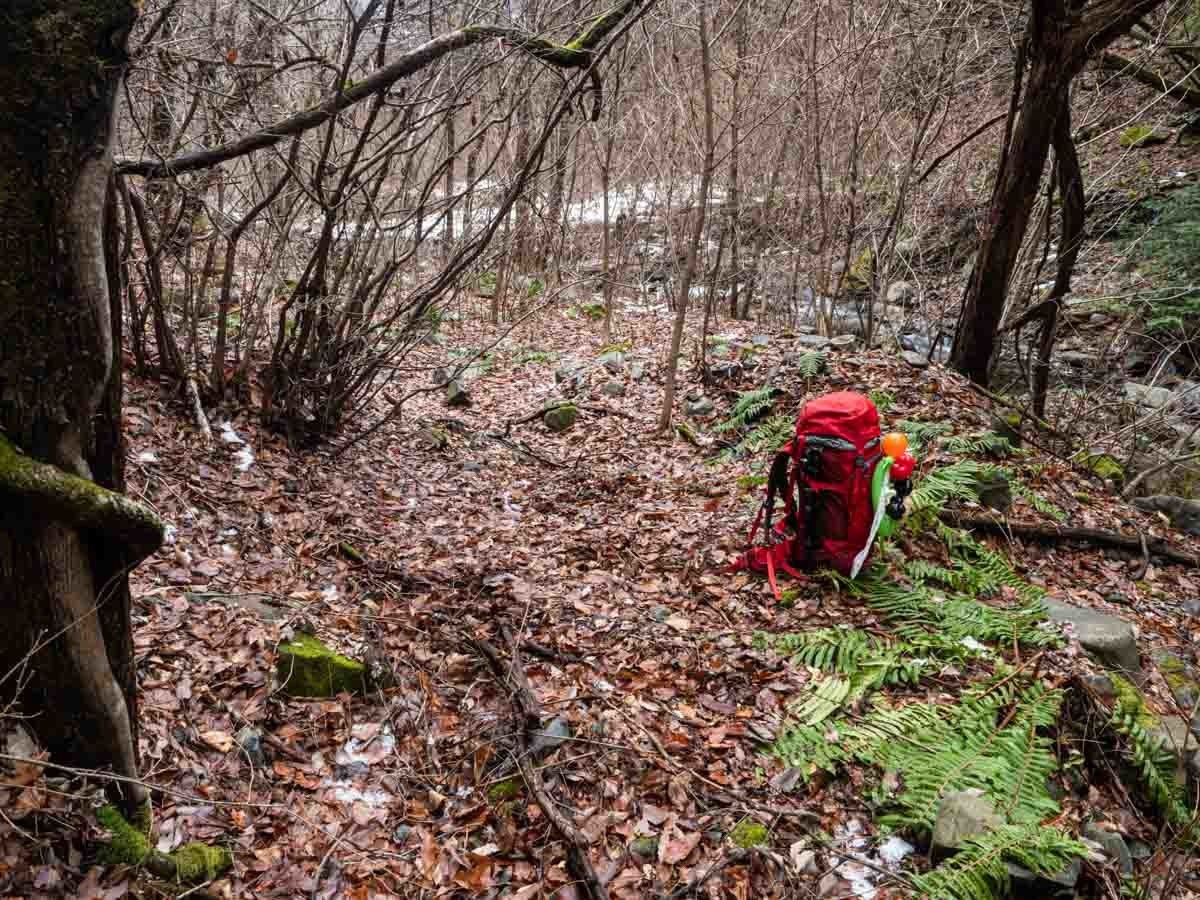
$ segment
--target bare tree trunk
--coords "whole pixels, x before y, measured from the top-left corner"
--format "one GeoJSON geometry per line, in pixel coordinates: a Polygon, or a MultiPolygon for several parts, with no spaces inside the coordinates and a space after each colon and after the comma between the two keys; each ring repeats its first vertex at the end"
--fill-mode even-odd
{"type": "Polygon", "coordinates": [[[1082,240],[1085,217],[1085,200],[1080,163],[1071,133],[1069,96],[1065,95],[1056,126],[1053,144],[1055,150],[1058,187],[1061,199],[1061,236],[1056,276],[1043,319],[1033,380],[1033,409],[1037,417],[1044,418],[1049,378],[1050,362],[1063,298],[1070,293],[1072,276],[1082,240]]]}
{"type": "Polygon", "coordinates": [[[698,9],[703,93],[704,99],[704,158],[698,195],[698,206],[688,244],[685,264],[680,280],[679,293],[667,366],[667,376],[658,428],[660,432],[667,432],[671,425],[680,351],[691,285],[697,266],[698,253],[704,230],[714,157],[714,122],[711,53],[709,44],[706,0],[700,0],[698,9]]]}
{"type": "Polygon", "coordinates": [[[1008,121],[985,233],[964,298],[951,360],[953,367],[978,383],[986,386],[1012,274],[1060,115],[1068,98],[1070,82],[1089,60],[1161,4],[1162,0],[1118,0],[1086,7],[1077,0],[1038,0],[1032,3],[1030,18],[1018,55],[1008,121]],[[1026,58],[1031,62],[1028,77],[1021,91],[1026,58]]]}
{"type": "MultiPolygon", "coordinates": [[[[36,0],[8,8],[0,40],[0,240],[6,249],[7,277],[0,280],[0,593],[6,623],[0,634],[0,695],[19,692],[33,729],[61,762],[111,769],[124,776],[137,777],[135,692],[127,571],[158,546],[162,530],[153,516],[117,494],[123,487],[123,450],[120,427],[120,318],[110,291],[116,285],[115,212],[105,213],[112,169],[109,146],[115,97],[126,62],[124,44],[138,12],[133,0],[96,0],[82,5],[36,0]]],[[[145,801],[145,790],[130,784],[124,796],[129,808],[145,801]]]]}
{"type": "Polygon", "coordinates": [[[739,167],[740,135],[740,117],[739,90],[743,59],[746,52],[746,4],[740,4],[737,14],[735,57],[731,79],[730,145],[730,185],[728,219],[731,242],[730,246],[732,279],[730,290],[730,318],[748,318],[749,292],[744,304],[739,302],[740,249],[739,242],[740,200],[739,167]]]}

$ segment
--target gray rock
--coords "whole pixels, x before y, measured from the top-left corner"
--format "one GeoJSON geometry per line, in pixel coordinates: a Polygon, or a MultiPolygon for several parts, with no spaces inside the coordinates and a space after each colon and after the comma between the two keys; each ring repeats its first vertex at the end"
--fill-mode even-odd
{"type": "Polygon", "coordinates": [[[1178,706],[1190,714],[1197,706],[1197,702],[1200,698],[1200,687],[1195,669],[1185,660],[1177,655],[1166,651],[1160,651],[1154,654],[1154,662],[1171,691],[1178,706]]]}
{"type": "Polygon", "coordinates": [[[1100,657],[1106,664],[1135,673],[1140,667],[1140,659],[1132,626],[1124,620],[1089,609],[1071,605],[1047,598],[1045,604],[1049,617],[1060,624],[1070,623],[1081,646],[1100,657]]]}
{"type": "Polygon", "coordinates": [[[413,831],[412,827],[405,824],[399,824],[393,830],[392,835],[392,839],[395,844],[400,845],[405,843],[413,831]]]}
{"type": "Polygon", "coordinates": [[[560,716],[553,719],[541,732],[536,732],[529,748],[529,752],[536,758],[541,756],[571,739],[572,733],[569,722],[566,718],[560,716]]]}
{"type": "Polygon", "coordinates": [[[481,471],[484,467],[481,463],[473,461],[468,461],[463,463],[463,471],[472,473],[481,471]]]}
{"type": "Polygon", "coordinates": [[[714,410],[714,406],[711,400],[706,397],[701,397],[686,404],[686,413],[691,416],[705,416],[711,414],[714,410]]]}
{"type": "Polygon", "coordinates": [[[240,730],[235,736],[235,740],[240,750],[255,768],[261,769],[266,767],[267,761],[262,746],[261,732],[251,726],[247,725],[240,730]]]}
{"type": "Polygon", "coordinates": [[[1145,511],[1166,513],[1173,527],[1193,535],[1200,535],[1200,501],[1190,500],[1167,493],[1133,499],[1133,505],[1145,511]]]}
{"type": "Polygon", "coordinates": [[[830,345],[835,348],[840,349],[844,349],[855,346],[857,340],[857,336],[850,334],[844,334],[833,337],[830,341],[830,345]]]}
{"type": "Polygon", "coordinates": [[[928,367],[929,363],[925,355],[911,350],[902,350],[902,357],[906,363],[916,368],[923,368],[928,367]]]}
{"type": "Polygon", "coordinates": [[[1121,835],[1102,828],[1090,822],[1084,829],[1083,835],[1091,840],[1095,841],[1103,847],[1106,854],[1119,868],[1122,874],[1131,874],[1133,870],[1133,864],[1129,849],[1121,835]]]}
{"type": "Polygon", "coordinates": [[[809,349],[820,349],[830,345],[830,338],[813,334],[799,334],[794,341],[801,347],[809,349]]]}
{"type": "Polygon", "coordinates": [[[639,361],[636,361],[631,364],[630,371],[630,377],[633,381],[638,382],[642,381],[646,375],[645,364],[639,361]]]}
{"type": "Polygon", "coordinates": [[[770,339],[768,335],[762,334],[756,334],[751,337],[751,344],[755,347],[765,347],[769,345],[770,339]]]}
{"type": "Polygon", "coordinates": [[[719,381],[731,379],[737,377],[742,370],[742,366],[735,362],[723,362],[710,367],[709,372],[710,378],[719,381]]]}
{"type": "Polygon", "coordinates": [[[609,381],[601,387],[601,393],[610,397],[621,397],[625,395],[626,391],[625,385],[617,381],[609,381]]]}
{"type": "Polygon", "coordinates": [[[546,411],[543,417],[543,423],[550,430],[556,432],[563,432],[574,425],[578,414],[577,408],[573,405],[568,404],[555,407],[546,411]]]}
{"type": "Polygon", "coordinates": [[[659,605],[652,608],[652,617],[656,623],[661,623],[671,616],[671,610],[665,606],[659,605]]]}
{"type": "Polygon", "coordinates": [[[1089,324],[1096,326],[1102,326],[1108,324],[1110,317],[1103,313],[1097,312],[1091,314],[1088,319],[1089,324]]]}
{"type": "Polygon", "coordinates": [[[625,355],[619,351],[610,351],[599,357],[599,361],[611,374],[618,374],[623,371],[625,362],[625,355]]]}
{"type": "Polygon", "coordinates": [[[580,367],[579,363],[573,360],[564,360],[562,364],[555,370],[555,380],[556,384],[577,381],[581,375],[580,367]]]}
{"type": "Polygon", "coordinates": [[[917,299],[917,291],[914,285],[906,281],[899,281],[893,283],[888,286],[886,294],[886,300],[887,304],[905,306],[911,304],[917,299]]]}
{"type": "Polygon", "coordinates": [[[938,807],[931,840],[932,850],[935,856],[958,848],[964,839],[1003,825],[1005,820],[996,812],[992,803],[976,788],[946,794],[938,807]]]}
{"type": "Polygon", "coordinates": [[[1189,616],[1194,617],[1200,617],[1200,598],[1190,598],[1182,601],[1181,606],[1182,611],[1189,616]]]}
{"type": "Polygon", "coordinates": [[[1175,392],[1163,387],[1143,385],[1135,382],[1125,382],[1123,389],[1125,400],[1143,407],[1155,409],[1165,406],[1176,398],[1175,392]]]}
{"type": "Polygon", "coordinates": [[[446,384],[451,380],[447,369],[443,367],[438,367],[433,370],[431,379],[433,384],[440,387],[446,384]]]}
{"type": "Polygon", "coordinates": [[[445,387],[445,400],[448,406],[455,407],[467,407],[471,405],[472,401],[470,396],[459,380],[452,380],[445,387]]]}

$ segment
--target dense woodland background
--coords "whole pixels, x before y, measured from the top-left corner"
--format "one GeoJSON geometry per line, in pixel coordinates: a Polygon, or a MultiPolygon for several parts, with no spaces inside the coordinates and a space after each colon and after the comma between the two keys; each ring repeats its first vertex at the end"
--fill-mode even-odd
{"type": "Polygon", "coordinates": [[[1157,0],[733,2],[407,4],[394,0],[103,0],[69,4],[23,0],[0,14],[0,238],[15,267],[0,283],[0,599],[14,619],[0,641],[0,888],[13,896],[432,897],[1190,897],[1200,888],[1195,852],[1200,765],[1196,616],[1200,614],[1200,5],[1157,0]],[[858,582],[814,576],[775,599],[759,579],[727,573],[760,500],[766,465],[806,399],[837,388],[866,392],[921,460],[907,526],[858,582]],[[304,634],[338,651],[337,674],[299,689],[304,634]]]}

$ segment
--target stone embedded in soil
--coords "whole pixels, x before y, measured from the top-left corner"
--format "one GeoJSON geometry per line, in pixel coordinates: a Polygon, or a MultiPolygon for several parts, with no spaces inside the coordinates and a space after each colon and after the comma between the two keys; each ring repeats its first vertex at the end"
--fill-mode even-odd
{"type": "Polygon", "coordinates": [[[543,424],[550,430],[556,432],[562,432],[572,427],[575,423],[577,416],[577,408],[572,405],[561,405],[547,411],[543,417],[543,424]]]}
{"type": "Polygon", "coordinates": [[[993,804],[976,788],[949,793],[943,798],[938,808],[931,840],[931,846],[935,856],[958,848],[965,838],[980,834],[1004,824],[1004,819],[996,812],[993,804]]]}
{"type": "Polygon", "coordinates": [[[1136,672],[1140,667],[1140,659],[1132,626],[1122,619],[1093,610],[1047,599],[1045,604],[1049,618],[1058,623],[1072,625],[1075,636],[1083,648],[1095,654],[1108,665],[1131,672],[1136,672]]]}
{"type": "Polygon", "coordinates": [[[928,359],[923,355],[914,351],[908,350],[902,351],[902,357],[906,363],[916,368],[926,368],[929,364],[928,359]]]}

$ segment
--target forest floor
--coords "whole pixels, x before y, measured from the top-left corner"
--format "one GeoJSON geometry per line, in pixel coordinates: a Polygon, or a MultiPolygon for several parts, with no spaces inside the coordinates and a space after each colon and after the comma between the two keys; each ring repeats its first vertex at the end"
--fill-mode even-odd
{"type": "MultiPolygon", "coordinates": [[[[902,871],[924,870],[927,861],[876,824],[881,772],[849,761],[837,777],[787,765],[770,748],[787,727],[789,703],[818,678],[818,671],[754,638],[846,625],[886,638],[885,616],[830,580],[813,576],[779,604],[761,579],[722,572],[742,546],[762,489],[743,479],[767,454],[715,461],[723,434],[713,433],[737,399],[778,364],[776,412],[793,416],[805,399],[838,388],[874,392],[887,425],[903,420],[949,424],[959,436],[994,428],[991,402],[939,365],[916,369],[891,352],[830,351],[826,372],[806,379],[786,357],[797,349],[792,336],[726,327],[724,346],[758,366],[707,390],[716,412],[689,419],[685,397],[700,390],[689,349],[675,419],[692,423],[701,446],[654,432],[661,401],[662,317],[621,321],[626,360],[615,375],[596,365],[578,394],[579,420],[567,432],[552,433],[537,419],[507,427],[558,395],[554,373],[567,357],[594,364],[602,350],[599,325],[560,308],[510,336],[469,385],[473,406],[449,410],[440,391],[417,395],[400,418],[343,453],[294,454],[247,416],[216,427],[209,446],[153,383],[131,382],[126,400],[130,492],[155,507],[169,524],[169,544],[132,576],[144,778],[155,787],[155,842],[164,851],[196,839],[229,846],[236,860],[229,874],[189,894],[228,897],[588,897],[571,852],[579,845],[611,898],[677,897],[693,883],[704,897],[909,897],[902,871]],[[278,645],[303,628],[390,676],[364,696],[291,700],[274,674],[278,645]],[[599,391],[610,380],[626,388],[622,397],[599,391]],[[630,377],[633,361],[645,363],[645,379],[630,377]]],[[[146,874],[90,865],[101,830],[89,801],[97,782],[29,769],[0,789],[0,893],[11,896],[100,898],[156,895],[146,874]]],[[[1191,659],[1197,627],[1180,605],[1200,597],[1200,574],[1188,566],[1065,542],[1029,545],[989,538],[1028,582],[1057,599],[1114,613],[1136,624],[1142,657],[1163,649],[1191,659]]],[[[1062,510],[1067,525],[1163,539],[1194,556],[1200,544],[1124,503],[1069,461],[1031,447],[1015,464],[1038,506],[1062,510]]],[[[1129,790],[1113,779],[1067,788],[1055,824],[1074,835],[1090,816],[1153,848],[1138,872],[1170,871],[1180,898],[1187,873],[1129,790]]],[[[997,664],[1063,688],[1096,666],[1073,641],[1055,648],[999,647],[997,664]]],[[[963,669],[947,666],[898,691],[905,698],[952,702],[967,682],[963,669]]],[[[912,529],[894,542],[908,557],[945,562],[947,549],[926,530],[912,529]]],[[[490,329],[450,324],[449,346],[487,346],[490,329]]],[[[1165,713],[1172,695],[1149,666],[1143,684],[1150,706],[1165,713]]],[[[426,386],[445,349],[434,346],[410,375],[412,387],[426,386]]],[[[1022,494],[1008,512],[1013,520],[1055,525],[1022,494]]],[[[923,474],[954,455],[933,443],[920,460],[923,474]]]]}

